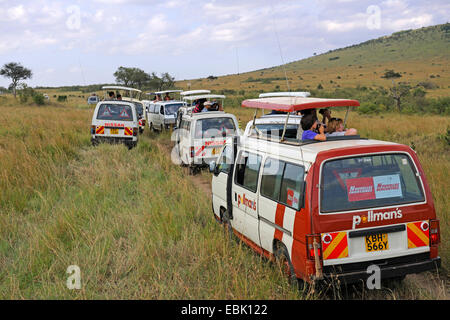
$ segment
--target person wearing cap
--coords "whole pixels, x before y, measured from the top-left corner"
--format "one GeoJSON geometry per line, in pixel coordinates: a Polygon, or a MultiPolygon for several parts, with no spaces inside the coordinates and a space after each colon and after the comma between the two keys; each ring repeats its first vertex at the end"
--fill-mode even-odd
{"type": "Polygon", "coordinates": [[[202,111],[200,112],[206,112],[210,111],[211,105],[212,107],[212,103],[211,101],[207,101],[205,102],[204,103],[204,107],[202,111]]]}

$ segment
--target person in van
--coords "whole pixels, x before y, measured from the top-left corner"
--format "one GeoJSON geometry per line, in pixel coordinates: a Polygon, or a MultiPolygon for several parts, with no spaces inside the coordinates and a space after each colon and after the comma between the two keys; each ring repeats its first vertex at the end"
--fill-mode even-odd
{"type": "Polygon", "coordinates": [[[195,107],[192,111],[192,113],[198,113],[202,112],[204,108],[204,104],[206,100],[207,99],[201,99],[197,100],[197,103],[195,107]]]}
{"type": "Polygon", "coordinates": [[[115,94],[113,91],[111,91],[107,94],[109,95],[109,100],[115,100],[116,99],[115,94]]]}
{"type": "Polygon", "coordinates": [[[161,94],[157,94],[156,96],[156,100],[154,101],[162,101],[162,99],[161,94]]]}
{"type": "Polygon", "coordinates": [[[302,140],[315,140],[324,141],[326,140],[326,136],[324,132],[324,128],[323,125],[319,124],[319,123],[314,115],[315,114],[309,114],[307,115],[302,117],[301,122],[302,130],[303,128],[302,140]]]}
{"type": "Polygon", "coordinates": [[[172,100],[172,99],[167,91],[164,98],[165,101],[169,101],[172,100]]]}
{"type": "Polygon", "coordinates": [[[322,123],[325,128],[327,127],[327,125],[331,118],[331,112],[328,108],[324,108],[319,110],[319,114],[323,115],[322,116],[322,123]]]}
{"type": "Polygon", "coordinates": [[[326,135],[327,137],[340,136],[357,135],[357,130],[354,128],[350,128],[346,130],[344,130],[343,120],[340,118],[331,118],[328,123],[328,125],[326,129],[326,135]]]}
{"type": "Polygon", "coordinates": [[[117,96],[117,100],[122,100],[122,98],[121,94],[118,94],[117,96]]]}
{"type": "Polygon", "coordinates": [[[212,108],[212,102],[208,101],[207,100],[204,104],[204,107],[202,111],[200,112],[204,112],[213,111],[211,110],[212,108]]]}

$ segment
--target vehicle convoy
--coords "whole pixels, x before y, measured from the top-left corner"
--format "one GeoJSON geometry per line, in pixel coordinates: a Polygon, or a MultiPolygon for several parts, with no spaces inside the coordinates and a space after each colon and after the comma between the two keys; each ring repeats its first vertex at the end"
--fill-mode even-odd
{"type": "MultiPolygon", "coordinates": [[[[339,280],[341,284],[368,280],[368,267],[374,265],[380,268],[382,279],[396,278],[401,280],[405,275],[439,268],[441,261],[438,252],[440,232],[430,189],[416,153],[409,147],[401,144],[362,138],[358,135],[329,138],[325,141],[292,139],[283,136],[273,139],[253,131],[248,135],[237,136],[228,140],[217,160],[209,163],[212,174],[212,199],[214,216],[229,232],[231,236],[235,235],[259,253],[269,258],[277,258],[282,261],[290,278],[309,282],[339,280]]],[[[241,104],[245,107],[290,112],[315,108],[334,107],[356,107],[360,104],[357,100],[292,97],[274,97],[244,100],[241,104]]]]}
{"type": "Polygon", "coordinates": [[[113,100],[117,100],[120,94],[120,101],[126,101],[134,104],[136,109],[139,125],[139,132],[142,133],[144,132],[146,122],[144,112],[144,108],[143,103],[141,100],[142,91],[138,89],[128,87],[118,86],[103,86],[102,89],[105,90],[105,95],[104,100],[110,100],[109,93],[112,92],[115,94],[113,100]]]}
{"type": "MultiPolygon", "coordinates": [[[[179,123],[177,124],[176,139],[176,146],[181,163],[190,168],[193,173],[200,168],[208,166],[209,162],[216,159],[227,138],[236,134],[239,128],[236,117],[232,114],[221,111],[211,111],[194,113],[191,107],[184,107],[179,110],[179,123]]],[[[199,95],[190,97],[190,101],[202,99],[225,99],[224,95],[199,95]]]]}
{"type": "Polygon", "coordinates": [[[130,149],[136,146],[138,141],[139,120],[136,110],[135,104],[125,101],[110,101],[106,100],[98,103],[93,113],[91,129],[91,141],[94,146],[99,144],[100,142],[119,143],[123,143],[130,149]]]}

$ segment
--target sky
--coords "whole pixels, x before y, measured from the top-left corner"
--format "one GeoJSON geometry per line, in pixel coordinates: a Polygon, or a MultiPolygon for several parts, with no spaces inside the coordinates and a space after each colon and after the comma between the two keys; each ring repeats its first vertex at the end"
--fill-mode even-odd
{"type": "MultiPolygon", "coordinates": [[[[33,78],[25,82],[31,86],[84,85],[98,83],[115,83],[113,74],[119,66],[140,68],[149,73],[168,72],[178,80],[239,73],[270,67],[305,58],[331,50],[355,44],[402,30],[424,27],[448,22],[450,15],[450,0],[417,1],[413,0],[295,0],[170,0],[166,1],[148,0],[86,0],[71,1],[25,0],[20,1],[0,0],[0,67],[9,62],[18,62],[33,71],[33,78]]],[[[0,86],[8,87],[10,80],[1,77],[0,86]]]]}

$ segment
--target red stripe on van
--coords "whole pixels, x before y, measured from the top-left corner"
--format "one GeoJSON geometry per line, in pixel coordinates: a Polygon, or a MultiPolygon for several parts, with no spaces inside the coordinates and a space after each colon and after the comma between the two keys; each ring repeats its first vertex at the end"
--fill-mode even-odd
{"type": "MultiPolygon", "coordinates": [[[[278,203],[277,205],[275,217],[275,224],[281,227],[283,227],[283,222],[286,206],[278,203]]],[[[281,241],[283,234],[283,233],[281,230],[277,229],[275,229],[274,238],[281,241]]]]}
{"type": "Polygon", "coordinates": [[[205,145],[202,146],[202,147],[198,149],[195,155],[195,156],[199,156],[204,149],[205,149],[205,145]]]}

